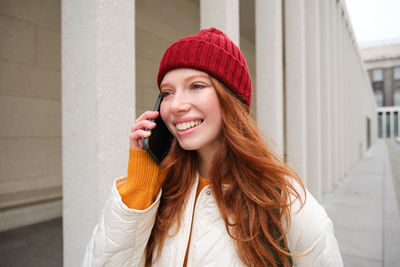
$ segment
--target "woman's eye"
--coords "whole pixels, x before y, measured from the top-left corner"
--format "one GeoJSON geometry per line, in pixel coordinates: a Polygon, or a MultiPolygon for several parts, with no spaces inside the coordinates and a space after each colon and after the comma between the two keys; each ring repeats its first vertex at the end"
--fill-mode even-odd
{"type": "Polygon", "coordinates": [[[161,92],[162,97],[164,98],[170,95],[171,93],[167,91],[163,91],[165,92],[161,92]]]}
{"type": "Polygon", "coordinates": [[[204,85],[200,84],[193,84],[192,87],[192,89],[201,89],[205,87],[204,85]]]}

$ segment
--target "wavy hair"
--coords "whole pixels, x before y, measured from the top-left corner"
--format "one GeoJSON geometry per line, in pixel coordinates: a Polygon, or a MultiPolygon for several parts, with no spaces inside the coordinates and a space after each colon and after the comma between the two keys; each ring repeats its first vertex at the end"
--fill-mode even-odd
{"type": "MultiPolygon", "coordinates": [[[[251,118],[247,108],[237,96],[214,77],[209,77],[215,89],[220,103],[223,125],[223,139],[213,158],[209,173],[210,186],[225,224],[228,233],[234,241],[237,253],[246,266],[291,266],[291,256],[300,256],[291,254],[288,249],[286,234],[290,226],[290,207],[293,199],[299,199],[303,206],[305,199],[301,199],[300,192],[296,191],[292,179],[301,185],[301,189],[305,192],[304,187],[298,175],[275,155],[264,142],[255,123],[251,118]]],[[[151,266],[153,253],[157,252],[156,261],[160,255],[165,239],[171,235],[171,226],[177,225],[172,234],[176,234],[180,226],[180,219],[198,170],[198,163],[196,151],[185,151],[176,143],[162,164],[162,168],[169,168],[168,173],[162,187],[163,192],[155,222],[147,247],[146,266],[151,266]]]]}

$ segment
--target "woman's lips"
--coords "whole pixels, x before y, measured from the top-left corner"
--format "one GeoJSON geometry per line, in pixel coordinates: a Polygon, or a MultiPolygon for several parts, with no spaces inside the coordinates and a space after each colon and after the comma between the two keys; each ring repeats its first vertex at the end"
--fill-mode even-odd
{"type": "Polygon", "coordinates": [[[201,125],[203,121],[204,120],[192,120],[190,121],[182,122],[175,124],[175,126],[177,130],[177,135],[182,136],[190,134],[197,130],[201,125]]]}
{"type": "Polygon", "coordinates": [[[178,122],[175,126],[177,129],[182,131],[183,130],[187,130],[194,127],[195,126],[199,125],[202,121],[200,120],[194,120],[185,122],[179,123],[178,122]]]}

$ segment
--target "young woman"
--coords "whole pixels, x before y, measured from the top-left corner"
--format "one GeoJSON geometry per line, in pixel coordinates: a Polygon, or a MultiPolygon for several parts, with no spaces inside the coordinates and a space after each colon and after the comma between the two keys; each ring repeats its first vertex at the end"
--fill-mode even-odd
{"type": "Polygon", "coordinates": [[[211,28],[181,39],[170,46],[162,57],[157,82],[163,98],[160,112],[148,111],[141,115],[133,126],[130,138],[130,155],[127,177],[116,180],[100,221],[96,227],[87,248],[83,266],[305,266],[343,266],[331,221],[324,210],[305,189],[296,173],[276,157],[263,141],[255,124],[249,116],[252,91],[251,81],[246,62],[239,48],[221,31],[211,28]],[[175,139],[168,155],[158,167],[143,149],[143,140],[156,125],[150,121],[160,115],[175,139]]]}

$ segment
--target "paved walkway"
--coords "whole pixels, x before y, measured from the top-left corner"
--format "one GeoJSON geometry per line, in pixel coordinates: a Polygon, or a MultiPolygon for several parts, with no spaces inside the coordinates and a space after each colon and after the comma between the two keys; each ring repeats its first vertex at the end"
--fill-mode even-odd
{"type": "MultiPolygon", "coordinates": [[[[393,175],[391,171],[387,148],[384,140],[379,141],[368,151],[366,155],[333,190],[333,192],[323,196],[322,202],[334,224],[336,236],[343,256],[345,267],[400,267],[400,217],[393,185],[394,178],[400,186],[400,145],[392,141],[388,141],[389,150],[392,155],[393,175]]],[[[50,266],[62,266],[62,225],[61,218],[39,224],[0,233],[0,266],[14,267],[25,266],[35,267],[50,266]]]]}
{"type": "MultiPolygon", "coordinates": [[[[339,184],[334,188],[333,192],[323,196],[322,203],[334,224],[335,232],[346,267],[393,267],[400,266],[400,215],[393,183],[392,171],[387,148],[384,140],[378,140],[376,144],[372,146],[366,154],[339,184]]],[[[388,145],[399,145],[394,143],[388,145]]]]}
{"type": "Polygon", "coordinates": [[[62,222],[61,218],[56,219],[37,224],[3,232],[0,232],[0,267],[55,267],[62,266],[63,259],[62,244],[62,222]]]}

